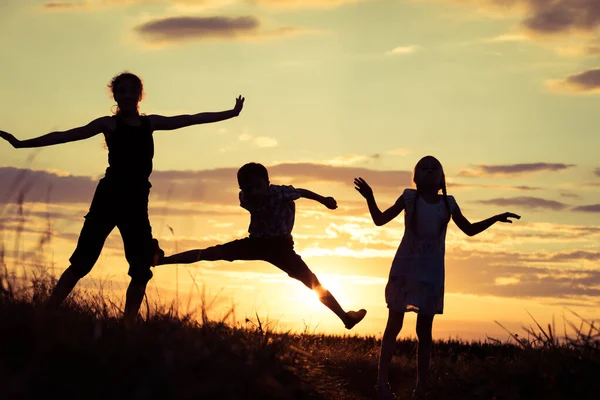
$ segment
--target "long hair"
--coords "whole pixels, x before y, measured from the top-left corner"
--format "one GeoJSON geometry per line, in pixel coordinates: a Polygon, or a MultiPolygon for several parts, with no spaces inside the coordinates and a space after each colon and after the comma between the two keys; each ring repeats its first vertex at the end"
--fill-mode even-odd
{"type": "Polygon", "coordinates": [[[416,180],[416,174],[418,169],[422,163],[428,160],[435,161],[440,169],[441,173],[441,178],[440,187],[437,189],[442,191],[443,198],[446,208],[448,215],[448,219],[443,223],[446,224],[449,222],[451,217],[449,204],[447,196],[446,180],[443,168],[441,163],[434,157],[429,155],[420,159],[413,169],[413,182],[416,186],[417,193],[415,199],[412,215],[410,219],[410,226],[414,235],[418,237],[418,228],[416,216],[417,214],[417,207],[419,195],[421,192],[422,188],[419,188],[419,185],[416,180]]]}

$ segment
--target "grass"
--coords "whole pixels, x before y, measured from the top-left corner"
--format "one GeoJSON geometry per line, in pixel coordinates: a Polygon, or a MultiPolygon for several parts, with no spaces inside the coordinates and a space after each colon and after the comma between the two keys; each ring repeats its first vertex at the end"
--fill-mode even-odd
{"type": "MultiPolygon", "coordinates": [[[[43,305],[54,280],[44,275],[19,279],[5,268],[0,275],[0,386],[3,399],[35,399],[49,397],[88,399],[352,399],[373,399],[377,359],[380,340],[374,337],[338,336],[277,332],[258,318],[240,327],[207,318],[209,301],[202,298],[201,315],[177,313],[173,306],[145,305],[145,320],[127,331],[119,318],[121,307],[107,300],[102,292],[75,292],[60,309],[50,312],[43,305]]],[[[582,319],[575,337],[557,338],[555,328],[538,326],[529,329],[529,338],[521,338],[513,333],[515,343],[503,343],[492,339],[485,342],[435,341],[429,392],[430,399],[596,399],[600,389],[600,333],[594,324],[582,319]]],[[[392,386],[400,399],[408,399],[415,377],[415,341],[402,339],[398,344],[392,367],[392,386]]]]}

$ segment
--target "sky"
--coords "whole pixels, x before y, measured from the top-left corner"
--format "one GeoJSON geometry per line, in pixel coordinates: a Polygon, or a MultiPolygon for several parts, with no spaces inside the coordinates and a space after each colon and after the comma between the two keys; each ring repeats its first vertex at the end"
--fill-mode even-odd
{"type": "MultiPolygon", "coordinates": [[[[367,318],[351,332],[380,336],[388,316],[383,293],[391,262],[404,231],[402,215],[382,228],[374,226],[362,197],[353,189],[353,177],[361,176],[372,185],[380,209],[388,208],[411,182],[412,168],[421,157],[431,153],[443,163],[449,191],[472,223],[509,210],[523,217],[512,224],[498,224],[476,237],[467,237],[451,222],[446,241],[446,291],[444,315],[436,317],[433,334],[438,338],[480,339],[509,336],[495,321],[517,333],[534,322],[529,314],[542,323],[576,319],[569,310],[590,319],[598,318],[600,299],[600,170],[597,102],[600,89],[600,4],[594,0],[290,0],[176,0],[4,1],[0,1],[0,46],[4,51],[0,67],[0,128],[22,139],[79,126],[110,112],[114,103],[106,86],[113,76],[127,69],[144,80],[145,95],[140,111],[149,114],[172,115],[231,109],[238,94],[247,98],[241,116],[232,120],[154,134],[156,147],[149,212],[154,233],[167,253],[217,244],[246,236],[249,218],[237,201],[236,169],[252,160],[268,166],[272,183],[306,188],[337,199],[339,208],[333,211],[307,199],[298,200],[294,234],[296,250],[346,309],[367,308],[367,318]]],[[[14,273],[33,273],[39,264],[58,275],[67,266],[97,182],[108,164],[102,136],[84,141],[40,149],[18,149],[0,143],[0,211],[5,262],[14,273]],[[36,249],[46,233],[49,239],[41,256],[36,249]],[[23,217],[19,213],[19,193],[24,193],[23,217]]],[[[199,304],[203,286],[216,319],[235,308],[235,324],[260,316],[282,329],[340,334],[347,331],[310,291],[271,265],[260,262],[205,262],[156,268],[147,295],[165,304],[175,300],[191,310],[199,304]]],[[[83,288],[103,287],[119,298],[128,281],[121,237],[113,231],[93,272],[80,283],[83,288]]],[[[414,314],[409,315],[401,336],[414,336],[414,314]]]]}

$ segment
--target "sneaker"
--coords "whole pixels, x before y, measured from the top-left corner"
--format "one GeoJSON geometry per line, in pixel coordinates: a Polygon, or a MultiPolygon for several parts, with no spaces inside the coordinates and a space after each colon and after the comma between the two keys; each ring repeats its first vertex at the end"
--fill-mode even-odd
{"type": "Polygon", "coordinates": [[[156,266],[161,264],[160,263],[163,259],[165,255],[164,251],[160,248],[159,243],[157,239],[153,238],[152,241],[152,253],[153,255],[151,268],[156,266]]]}
{"type": "Polygon", "coordinates": [[[357,324],[361,321],[363,320],[366,315],[367,311],[364,309],[362,309],[358,311],[350,311],[346,313],[348,320],[345,324],[346,329],[350,330],[357,324]]]}

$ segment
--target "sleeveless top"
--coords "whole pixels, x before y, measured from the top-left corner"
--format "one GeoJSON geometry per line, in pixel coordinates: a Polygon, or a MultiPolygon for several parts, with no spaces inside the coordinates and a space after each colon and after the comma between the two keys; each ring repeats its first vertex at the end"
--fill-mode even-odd
{"type": "Polygon", "coordinates": [[[109,134],[105,134],[106,142],[108,149],[108,167],[105,174],[105,180],[113,184],[133,188],[142,187],[147,188],[151,187],[149,180],[153,167],[154,146],[152,129],[149,120],[147,116],[140,116],[141,125],[137,126],[128,125],[118,115],[113,117],[116,122],[116,127],[115,131],[109,134]]]}
{"type": "Polygon", "coordinates": [[[445,242],[446,233],[449,217],[448,210],[451,213],[455,211],[457,204],[453,196],[447,196],[449,209],[442,197],[437,204],[430,204],[424,201],[421,196],[417,196],[417,191],[413,189],[406,189],[403,193],[405,204],[405,229],[404,234],[393,261],[390,276],[404,276],[408,279],[423,282],[437,286],[444,286],[445,274],[444,268],[445,242]],[[416,206],[416,213],[415,218],[416,232],[413,231],[413,216],[416,206]]]}

